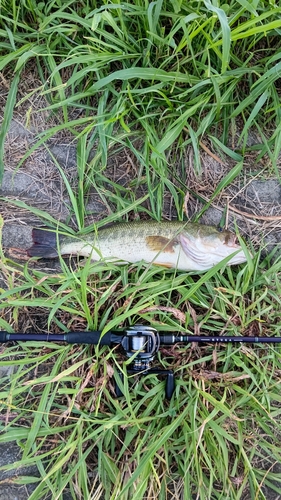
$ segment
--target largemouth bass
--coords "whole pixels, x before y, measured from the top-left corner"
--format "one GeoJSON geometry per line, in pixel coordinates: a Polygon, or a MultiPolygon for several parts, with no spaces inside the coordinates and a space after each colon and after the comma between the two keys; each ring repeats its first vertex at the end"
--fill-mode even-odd
{"type": "Polygon", "coordinates": [[[180,270],[187,271],[199,271],[209,269],[231,254],[238,252],[228,261],[228,265],[238,264],[247,261],[241,246],[238,244],[236,235],[229,231],[197,223],[175,222],[140,221],[138,222],[118,223],[103,227],[96,233],[80,237],[57,235],[56,233],[45,229],[33,229],[33,245],[27,252],[30,257],[53,258],[59,255],[72,254],[83,256],[89,256],[93,260],[104,260],[108,262],[114,262],[118,264],[131,263],[142,261],[180,270]]]}

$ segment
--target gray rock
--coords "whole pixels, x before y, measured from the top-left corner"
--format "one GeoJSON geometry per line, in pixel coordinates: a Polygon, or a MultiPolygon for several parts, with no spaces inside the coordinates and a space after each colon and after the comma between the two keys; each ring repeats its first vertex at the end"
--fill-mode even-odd
{"type": "Polygon", "coordinates": [[[66,169],[72,168],[76,168],[77,166],[77,155],[76,148],[75,146],[63,145],[53,145],[55,146],[50,146],[49,148],[51,152],[59,164],[60,166],[66,169]]]}
{"type": "Polygon", "coordinates": [[[32,243],[32,238],[31,234],[32,232],[32,228],[26,225],[12,224],[5,224],[3,228],[2,237],[2,244],[4,248],[13,248],[26,249],[30,247],[32,243]]]}
{"type": "Polygon", "coordinates": [[[27,500],[36,486],[35,484],[24,486],[13,484],[13,481],[19,476],[28,476],[37,477],[39,476],[37,467],[33,466],[17,469],[11,469],[7,468],[5,471],[5,467],[17,462],[20,458],[21,453],[19,448],[15,442],[10,442],[5,444],[4,443],[0,444],[0,468],[3,470],[0,470],[0,500],[27,500]]]}
{"type": "Polygon", "coordinates": [[[263,209],[265,203],[272,203],[277,204],[275,203],[281,204],[281,185],[279,181],[274,179],[270,179],[265,181],[255,180],[251,182],[246,191],[246,197],[249,198],[256,203],[257,207],[263,209]]]}
{"type": "MultiPolygon", "coordinates": [[[[28,174],[21,172],[15,172],[17,173],[9,172],[4,172],[3,180],[2,185],[0,188],[0,196],[9,196],[13,195],[33,198],[38,196],[38,193],[43,189],[43,185],[37,178],[33,177],[28,174]]],[[[42,193],[41,197],[43,196],[46,200],[46,196],[42,193]]]]}
{"type": "Polygon", "coordinates": [[[8,134],[10,139],[15,139],[19,137],[25,139],[30,140],[33,138],[34,134],[34,129],[32,126],[29,130],[25,127],[19,122],[13,119],[10,124],[9,130],[8,134]]]}

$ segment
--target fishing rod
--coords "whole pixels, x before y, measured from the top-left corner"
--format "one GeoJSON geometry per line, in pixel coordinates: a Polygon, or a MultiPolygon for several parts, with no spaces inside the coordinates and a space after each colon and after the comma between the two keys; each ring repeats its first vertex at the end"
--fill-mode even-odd
{"type": "MultiPolygon", "coordinates": [[[[124,330],[110,331],[102,335],[102,331],[78,331],[61,334],[55,334],[49,333],[45,334],[29,333],[9,333],[5,331],[0,331],[0,343],[12,341],[28,341],[65,342],[68,344],[86,344],[115,347],[116,345],[120,345],[127,358],[131,360],[128,367],[127,373],[134,375],[144,375],[151,374],[164,375],[166,378],[166,384],[165,391],[167,399],[171,399],[175,386],[174,371],[158,368],[150,367],[157,353],[162,345],[187,344],[194,342],[199,343],[247,343],[251,344],[262,343],[281,343],[281,337],[261,337],[257,336],[253,337],[241,336],[208,336],[175,334],[159,332],[153,327],[138,324],[124,330]]],[[[115,390],[117,398],[122,396],[122,390],[116,382],[115,390]]],[[[123,381],[123,372],[117,371],[122,383],[123,381]]]]}

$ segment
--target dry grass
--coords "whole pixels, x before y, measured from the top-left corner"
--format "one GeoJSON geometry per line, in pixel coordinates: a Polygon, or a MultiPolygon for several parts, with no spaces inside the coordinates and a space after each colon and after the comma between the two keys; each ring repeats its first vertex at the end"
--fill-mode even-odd
{"type": "MultiPolygon", "coordinates": [[[[200,222],[236,226],[257,254],[244,266],[199,276],[137,266],[113,267],[76,259],[53,262],[29,262],[1,253],[1,282],[0,329],[42,332],[111,328],[141,322],[174,331],[241,335],[280,335],[280,263],[275,254],[265,258],[259,253],[266,243],[280,245],[279,146],[280,121],[279,110],[280,81],[278,77],[280,51],[278,7],[257,3],[255,15],[247,3],[233,1],[214,12],[210,2],[131,2],[90,13],[86,4],[36,4],[21,4],[15,20],[11,3],[10,31],[6,31],[6,17],[0,14],[3,57],[14,53],[13,44],[23,51],[1,71],[0,106],[13,121],[6,137],[5,170],[28,180],[26,188],[10,193],[0,204],[5,226],[30,226],[46,223],[56,227],[56,222],[82,231],[95,221],[143,218],[166,219],[200,217],[200,222]],[[14,79],[11,64],[18,64],[21,72],[15,107],[5,108],[14,79]],[[270,185],[267,198],[257,181],[270,185]],[[22,24],[21,14],[28,14],[29,25],[22,24]],[[28,38],[29,50],[21,49],[28,38]]],[[[147,497],[162,500],[268,498],[280,490],[280,475],[274,463],[280,462],[280,353],[278,348],[173,346],[163,348],[156,363],[177,371],[176,394],[171,402],[163,401],[163,384],[154,376],[125,381],[125,399],[114,398],[114,368],[126,360],[120,352],[82,346],[35,344],[7,345],[0,353],[0,364],[15,366],[14,377],[3,379],[1,418],[5,425],[4,442],[17,440],[24,452],[20,465],[35,463],[42,477],[31,500],[51,496],[59,500],[68,488],[76,500],[107,498],[138,500],[147,497]]]]}

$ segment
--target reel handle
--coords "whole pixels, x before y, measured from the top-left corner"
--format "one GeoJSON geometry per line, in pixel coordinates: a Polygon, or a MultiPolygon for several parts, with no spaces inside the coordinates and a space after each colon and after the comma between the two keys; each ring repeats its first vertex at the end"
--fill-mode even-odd
{"type": "MultiPolygon", "coordinates": [[[[137,372],[132,369],[128,369],[127,372],[129,374],[144,376],[151,374],[163,375],[166,376],[165,392],[167,400],[171,400],[175,387],[175,379],[174,374],[172,370],[167,370],[155,368],[150,369],[143,372],[137,372]]],[[[123,393],[116,380],[115,387],[115,393],[117,398],[122,397],[123,393]]],[[[118,374],[123,384],[124,376],[122,372],[118,371],[118,374]]]]}

